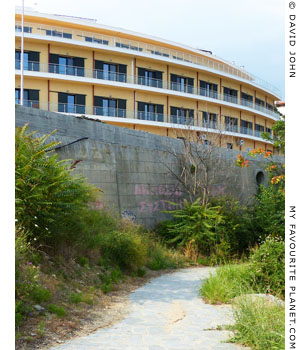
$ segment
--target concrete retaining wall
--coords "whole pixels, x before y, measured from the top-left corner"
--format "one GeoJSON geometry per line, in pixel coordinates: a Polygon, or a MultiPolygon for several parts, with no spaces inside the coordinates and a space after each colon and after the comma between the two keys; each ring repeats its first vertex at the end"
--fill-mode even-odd
{"type": "MultiPolygon", "coordinates": [[[[165,164],[178,170],[178,163],[170,152],[174,149],[178,152],[183,150],[182,141],[152,134],[109,125],[101,122],[24,107],[16,106],[16,126],[22,126],[27,122],[30,130],[37,130],[39,135],[49,133],[56,129],[57,131],[49,140],[59,140],[65,146],[56,150],[62,159],[81,160],[76,166],[76,171],[81,173],[92,183],[104,191],[102,198],[95,204],[97,208],[108,207],[120,215],[132,217],[138,222],[150,227],[156,223],[167,218],[167,215],[160,211],[174,208],[167,201],[171,201],[179,203],[183,201],[185,195],[175,179],[170,173],[165,164]],[[69,145],[68,144],[82,138],[84,139],[69,145]]],[[[239,152],[222,149],[221,154],[225,168],[218,174],[213,190],[215,195],[230,194],[244,202],[248,201],[257,191],[256,175],[260,171],[264,172],[260,161],[255,161],[246,169],[241,169],[233,165],[239,152]]]]}

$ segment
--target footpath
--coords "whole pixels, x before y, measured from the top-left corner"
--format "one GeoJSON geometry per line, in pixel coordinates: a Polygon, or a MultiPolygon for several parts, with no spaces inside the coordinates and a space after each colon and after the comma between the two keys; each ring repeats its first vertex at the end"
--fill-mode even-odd
{"type": "Polygon", "coordinates": [[[63,344],[51,348],[50,350],[247,350],[247,348],[229,343],[223,343],[230,337],[230,331],[217,330],[218,326],[233,323],[231,308],[229,305],[213,305],[205,304],[198,294],[200,286],[214,268],[204,267],[202,268],[188,268],[164,275],[154,279],[142,287],[134,291],[130,296],[131,311],[126,318],[111,327],[99,329],[90,335],[71,340],[63,344]]]}

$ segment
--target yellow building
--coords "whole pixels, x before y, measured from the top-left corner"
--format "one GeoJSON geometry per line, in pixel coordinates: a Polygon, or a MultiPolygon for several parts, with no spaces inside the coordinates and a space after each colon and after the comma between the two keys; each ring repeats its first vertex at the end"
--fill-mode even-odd
{"type": "MultiPolygon", "coordinates": [[[[262,131],[271,133],[272,124],[278,119],[278,115],[274,110],[274,102],[280,98],[278,90],[255,76],[207,51],[196,49],[180,44],[150,36],[99,24],[94,20],[64,16],[45,14],[25,9],[24,24],[24,105],[56,112],[85,115],[89,118],[97,119],[115,125],[172,137],[182,137],[190,130],[206,143],[216,134],[222,134],[222,147],[245,151],[258,147],[273,151],[272,142],[264,141],[261,136],[262,131]]],[[[15,28],[15,55],[16,103],[20,103],[21,13],[17,8],[15,28]]]]}

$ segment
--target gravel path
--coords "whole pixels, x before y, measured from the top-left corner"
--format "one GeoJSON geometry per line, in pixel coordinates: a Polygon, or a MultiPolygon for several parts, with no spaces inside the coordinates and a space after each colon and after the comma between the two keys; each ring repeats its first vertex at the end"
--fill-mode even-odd
{"type": "Polygon", "coordinates": [[[142,287],[136,290],[130,295],[131,313],[123,320],[109,328],[102,328],[87,336],[81,337],[51,348],[50,350],[243,350],[247,348],[222,342],[229,338],[230,332],[215,330],[218,325],[230,324],[232,320],[231,310],[230,306],[216,306],[205,304],[202,299],[198,297],[198,293],[200,285],[213,269],[205,267],[184,269],[158,277],[142,287]]]}

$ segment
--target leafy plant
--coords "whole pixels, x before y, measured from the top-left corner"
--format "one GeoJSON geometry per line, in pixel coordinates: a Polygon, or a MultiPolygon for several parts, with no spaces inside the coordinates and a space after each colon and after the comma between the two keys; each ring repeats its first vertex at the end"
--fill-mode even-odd
{"type": "Polygon", "coordinates": [[[47,308],[49,312],[56,314],[57,317],[64,317],[66,314],[66,310],[62,307],[58,306],[54,304],[49,304],[47,308]]]}
{"type": "Polygon", "coordinates": [[[64,237],[64,229],[67,225],[68,219],[72,218],[88,205],[88,202],[92,200],[95,190],[93,186],[87,184],[81,176],[71,176],[70,162],[64,160],[59,162],[58,155],[51,150],[59,143],[55,142],[46,143],[47,139],[54,133],[39,137],[33,137],[36,132],[28,133],[28,125],[16,129],[15,151],[16,165],[15,173],[16,199],[16,211],[17,225],[26,231],[29,239],[36,244],[49,244],[50,242],[54,245],[69,237],[64,237]]]}
{"type": "Polygon", "coordinates": [[[197,245],[198,251],[205,254],[209,254],[212,246],[216,244],[218,240],[217,227],[223,222],[223,218],[220,212],[220,207],[200,204],[201,199],[199,197],[195,202],[191,203],[185,200],[184,203],[184,208],[175,210],[168,211],[168,213],[172,214],[175,220],[168,223],[167,228],[168,238],[167,243],[179,246],[185,246],[192,241],[197,245]]]}

